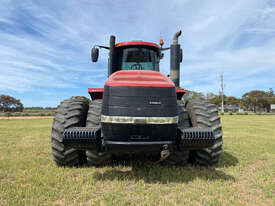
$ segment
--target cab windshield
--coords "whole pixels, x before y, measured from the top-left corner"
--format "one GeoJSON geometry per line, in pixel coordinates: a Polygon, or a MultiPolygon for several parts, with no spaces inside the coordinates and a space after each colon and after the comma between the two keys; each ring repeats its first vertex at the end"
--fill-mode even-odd
{"type": "Polygon", "coordinates": [[[122,48],[118,50],[118,62],[119,70],[149,70],[158,71],[158,57],[157,52],[151,49],[142,47],[131,47],[129,48],[122,48]]]}

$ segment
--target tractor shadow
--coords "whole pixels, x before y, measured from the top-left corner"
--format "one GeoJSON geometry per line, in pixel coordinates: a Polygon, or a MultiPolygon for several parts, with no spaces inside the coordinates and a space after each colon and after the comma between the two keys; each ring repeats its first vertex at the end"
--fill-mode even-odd
{"type": "Polygon", "coordinates": [[[236,166],[239,162],[237,158],[231,154],[225,151],[224,151],[221,156],[220,162],[219,163],[217,167],[219,168],[226,167],[236,166]]]}
{"type": "Polygon", "coordinates": [[[224,168],[237,165],[238,159],[227,152],[223,152],[222,157],[220,164],[216,167],[204,167],[196,166],[189,164],[183,167],[169,166],[163,166],[154,162],[143,157],[124,159],[118,162],[115,162],[110,169],[105,170],[102,172],[96,171],[94,174],[94,179],[100,181],[104,181],[115,180],[122,181],[133,180],[138,181],[142,180],[147,183],[159,183],[164,184],[176,182],[181,183],[187,183],[192,181],[196,179],[200,179],[208,181],[224,180],[225,181],[235,181],[234,177],[226,173],[218,168],[224,168]]]}

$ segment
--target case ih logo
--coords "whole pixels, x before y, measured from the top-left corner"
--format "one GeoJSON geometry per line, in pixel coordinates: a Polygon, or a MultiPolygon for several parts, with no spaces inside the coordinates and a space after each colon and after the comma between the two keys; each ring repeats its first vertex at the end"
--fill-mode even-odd
{"type": "Polygon", "coordinates": [[[152,105],[161,105],[161,102],[159,101],[150,101],[149,104],[152,105]]]}

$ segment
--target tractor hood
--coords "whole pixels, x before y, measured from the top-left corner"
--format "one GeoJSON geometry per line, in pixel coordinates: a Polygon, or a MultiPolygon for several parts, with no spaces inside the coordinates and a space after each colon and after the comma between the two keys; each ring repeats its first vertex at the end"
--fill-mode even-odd
{"type": "Polygon", "coordinates": [[[110,87],[116,86],[123,87],[127,86],[128,87],[175,87],[173,82],[167,77],[164,75],[160,73],[155,71],[135,70],[125,70],[123,71],[119,71],[114,73],[109,77],[105,83],[106,86],[112,86],[110,87]]]}
{"type": "MultiPolygon", "coordinates": [[[[150,90],[154,88],[159,88],[159,90],[163,90],[166,91],[171,90],[173,94],[175,89],[176,91],[176,95],[178,100],[181,100],[183,95],[186,91],[184,89],[180,88],[175,88],[174,82],[164,75],[160,73],[155,71],[135,70],[124,70],[122,71],[118,71],[114,73],[109,77],[105,83],[105,89],[94,88],[89,88],[88,91],[91,96],[92,100],[98,99],[102,99],[103,97],[103,93],[107,90],[111,88],[115,89],[115,87],[124,87],[122,88],[129,87],[133,89],[128,90],[142,91],[140,89],[136,90],[132,87],[143,87],[145,92],[150,91],[145,89],[148,87],[151,88],[150,90]]],[[[130,95],[135,95],[135,92],[130,95]]],[[[157,95],[159,94],[154,94],[157,95]]]]}

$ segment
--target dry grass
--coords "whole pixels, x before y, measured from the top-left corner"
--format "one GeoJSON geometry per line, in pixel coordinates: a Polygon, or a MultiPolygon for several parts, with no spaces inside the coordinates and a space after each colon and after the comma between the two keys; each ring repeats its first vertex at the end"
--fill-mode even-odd
{"type": "Polygon", "coordinates": [[[163,167],[147,161],[131,161],[126,165],[122,164],[100,168],[87,167],[77,168],[69,168],[57,167],[52,160],[50,145],[51,119],[0,119],[0,205],[274,205],[275,187],[275,116],[227,116],[222,117],[224,132],[224,150],[220,164],[215,168],[196,167],[189,165],[183,168],[175,167],[163,167]]]}

